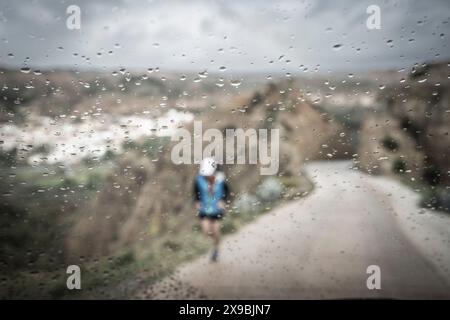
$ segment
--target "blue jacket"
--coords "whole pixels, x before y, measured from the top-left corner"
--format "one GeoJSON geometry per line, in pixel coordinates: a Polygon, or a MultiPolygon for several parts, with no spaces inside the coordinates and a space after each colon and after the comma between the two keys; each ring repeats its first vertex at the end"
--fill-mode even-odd
{"type": "Polygon", "coordinates": [[[200,215],[207,216],[217,216],[223,214],[223,209],[219,208],[218,204],[220,200],[226,201],[229,195],[228,186],[225,180],[224,174],[221,172],[215,173],[215,181],[213,186],[211,192],[209,186],[208,177],[198,175],[195,180],[194,185],[194,200],[200,202],[200,215]]]}

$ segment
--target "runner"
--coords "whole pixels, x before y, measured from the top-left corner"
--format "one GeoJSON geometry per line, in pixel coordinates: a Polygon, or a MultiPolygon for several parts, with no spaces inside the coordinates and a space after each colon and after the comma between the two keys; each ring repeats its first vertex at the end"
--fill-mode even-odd
{"type": "Polygon", "coordinates": [[[194,198],[195,204],[201,224],[202,230],[205,234],[212,237],[214,246],[211,257],[211,261],[215,262],[218,258],[218,252],[220,240],[220,221],[225,213],[225,206],[229,196],[229,189],[225,179],[224,173],[218,169],[215,160],[211,158],[206,158],[201,161],[199,172],[194,182],[194,198]]]}

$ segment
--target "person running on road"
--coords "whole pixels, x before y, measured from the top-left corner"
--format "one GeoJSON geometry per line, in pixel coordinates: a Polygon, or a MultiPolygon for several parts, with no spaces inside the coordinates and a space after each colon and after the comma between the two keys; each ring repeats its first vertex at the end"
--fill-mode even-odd
{"type": "Polygon", "coordinates": [[[218,258],[218,252],[220,240],[220,221],[225,213],[225,206],[229,196],[229,187],[225,180],[225,176],[223,172],[218,170],[215,160],[211,158],[204,158],[200,164],[199,173],[195,178],[193,192],[194,190],[194,202],[200,219],[202,231],[207,235],[213,237],[213,249],[211,257],[211,261],[215,262],[218,258]]]}

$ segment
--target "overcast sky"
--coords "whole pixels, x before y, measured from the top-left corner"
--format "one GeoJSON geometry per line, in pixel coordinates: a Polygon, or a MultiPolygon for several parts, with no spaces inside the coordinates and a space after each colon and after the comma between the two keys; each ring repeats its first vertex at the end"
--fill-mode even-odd
{"type": "Polygon", "coordinates": [[[321,0],[301,1],[205,1],[199,0],[133,1],[129,0],[79,1],[34,1],[0,0],[0,66],[41,68],[65,67],[72,68],[155,68],[171,71],[218,71],[222,67],[226,68],[225,72],[301,72],[306,67],[312,71],[318,64],[320,72],[349,71],[407,67],[417,62],[449,59],[450,13],[450,0],[388,1],[327,1],[321,0]],[[74,3],[81,8],[81,30],[69,30],[66,26],[66,8],[74,3]],[[366,10],[371,3],[381,7],[381,30],[369,30],[366,26],[367,15],[366,10]],[[332,48],[336,45],[342,45],[338,51],[332,48]]]}

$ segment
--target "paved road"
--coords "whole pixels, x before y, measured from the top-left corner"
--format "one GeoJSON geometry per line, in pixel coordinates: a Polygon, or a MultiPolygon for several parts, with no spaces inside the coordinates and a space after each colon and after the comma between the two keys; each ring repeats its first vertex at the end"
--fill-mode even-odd
{"type": "Polygon", "coordinates": [[[140,293],[139,297],[150,298],[269,299],[404,298],[450,298],[450,216],[417,208],[417,194],[396,182],[386,177],[372,177],[351,169],[351,162],[318,162],[307,165],[307,170],[316,183],[316,188],[311,195],[301,200],[289,203],[272,211],[223,241],[220,263],[209,263],[207,255],[179,268],[176,273],[140,293]],[[378,265],[381,270],[381,290],[369,290],[366,285],[368,275],[365,271],[369,265],[378,265]]]}

